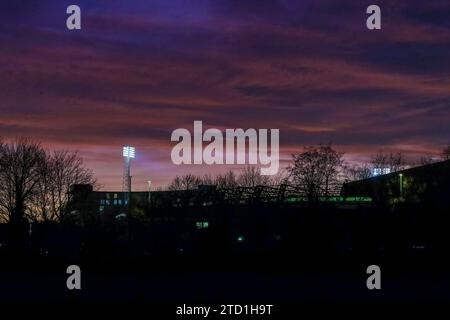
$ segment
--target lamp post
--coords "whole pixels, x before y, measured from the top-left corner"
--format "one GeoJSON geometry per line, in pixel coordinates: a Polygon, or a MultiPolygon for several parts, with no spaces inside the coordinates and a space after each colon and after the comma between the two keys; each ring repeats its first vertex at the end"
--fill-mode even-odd
{"type": "Polygon", "coordinates": [[[151,180],[148,180],[148,204],[149,208],[151,205],[151,180]]]}
{"type": "Polygon", "coordinates": [[[403,196],[403,175],[401,172],[399,175],[399,184],[400,196],[403,196]]]}
{"type": "Polygon", "coordinates": [[[135,158],[135,148],[130,146],[124,146],[123,149],[124,164],[123,183],[124,205],[126,208],[127,219],[129,239],[132,240],[132,226],[131,203],[131,160],[135,158]]]}
{"type": "Polygon", "coordinates": [[[131,207],[130,203],[131,197],[131,160],[135,158],[135,148],[130,146],[124,146],[123,148],[124,166],[123,183],[124,203],[128,208],[129,210],[131,207]]]}

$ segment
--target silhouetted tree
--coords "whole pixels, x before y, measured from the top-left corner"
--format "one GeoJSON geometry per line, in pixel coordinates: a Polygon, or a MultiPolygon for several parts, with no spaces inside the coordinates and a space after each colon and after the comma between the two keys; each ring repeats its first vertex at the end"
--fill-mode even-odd
{"type": "Polygon", "coordinates": [[[186,174],[188,175],[180,176],[176,176],[173,181],[169,184],[168,189],[168,190],[172,191],[183,190],[190,190],[197,189],[199,185],[203,184],[202,183],[202,180],[198,177],[194,175],[190,174],[186,174]]]}
{"type": "Polygon", "coordinates": [[[371,177],[372,175],[372,171],[370,165],[366,163],[359,165],[345,165],[344,168],[345,179],[348,181],[353,181],[366,179],[371,177]]]}
{"type": "Polygon", "coordinates": [[[317,147],[313,146],[305,147],[303,152],[293,156],[293,163],[288,169],[292,183],[305,193],[309,201],[315,201],[320,195],[328,196],[331,184],[338,182],[339,172],[343,164],[342,155],[333,149],[330,144],[326,145],[321,145],[317,147]]]}
{"type": "Polygon", "coordinates": [[[450,160],[450,145],[446,146],[448,147],[445,147],[442,153],[443,159],[446,160],[450,160]]]}
{"type": "Polygon", "coordinates": [[[82,159],[75,153],[67,151],[45,151],[38,142],[24,138],[20,138],[10,143],[0,143],[0,216],[3,221],[14,222],[23,222],[25,218],[33,220],[55,220],[62,221],[64,217],[70,189],[73,184],[96,184],[92,171],[84,167],[82,159]]]}
{"type": "Polygon", "coordinates": [[[32,197],[36,194],[41,175],[41,171],[45,163],[46,158],[45,152],[38,142],[24,138],[19,138],[11,143],[4,143],[0,145],[0,203],[2,218],[7,221],[18,224],[23,222],[27,209],[33,209],[32,197]]]}
{"type": "Polygon", "coordinates": [[[47,154],[45,161],[41,165],[39,169],[39,175],[37,183],[35,192],[33,194],[31,201],[33,202],[33,206],[28,210],[26,214],[30,219],[35,221],[42,220],[46,221],[51,220],[51,192],[53,180],[49,163],[49,158],[47,154]]]}
{"type": "Polygon", "coordinates": [[[197,189],[199,185],[216,185],[218,189],[230,189],[238,187],[246,187],[265,186],[273,184],[272,179],[268,176],[261,175],[260,170],[257,166],[252,166],[248,165],[242,169],[239,175],[237,175],[231,170],[224,174],[220,174],[214,177],[207,175],[200,177],[190,174],[175,177],[168,186],[167,189],[171,191],[182,190],[190,190],[197,189]]]}
{"type": "Polygon", "coordinates": [[[41,173],[35,198],[38,213],[37,217],[46,220],[52,220],[63,221],[66,213],[66,207],[68,203],[71,186],[77,184],[88,184],[95,185],[96,181],[92,172],[84,166],[83,160],[77,153],[63,150],[59,151],[47,152],[46,160],[40,171],[41,173]]]}
{"type": "Polygon", "coordinates": [[[257,166],[253,166],[247,165],[242,170],[237,180],[239,186],[244,187],[248,187],[265,186],[270,185],[271,181],[270,182],[270,177],[266,175],[261,175],[260,170],[257,166]]]}
{"type": "Polygon", "coordinates": [[[371,165],[372,163],[373,168],[382,169],[388,169],[392,172],[400,171],[406,168],[407,162],[405,156],[401,152],[393,153],[394,152],[384,153],[381,149],[378,153],[372,156],[371,165]]]}
{"type": "Polygon", "coordinates": [[[426,165],[434,163],[436,161],[430,156],[422,156],[420,159],[420,165],[426,165]]]}
{"type": "Polygon", "coordinates": [[[203,175],[200,179],[200,184],[205,185],[214,185],[214,179],[211,175],[207,174],[203,175]]]}
{"type": "Polygon", "coordinates": [[[238,187],[238,183],[236,174],[232,171],[231,170],[227,172],[226,173],[217,175],[214,180],[214,184],[216,185],[218,189],[232,189],[238,187]]]}
{"type": "Polygon", "coordinates": [[[284,168],[280,168],[277,174],[270,176],[270,184],[274,186],[284,185],[289,184],[289,172],[284,168]]]}

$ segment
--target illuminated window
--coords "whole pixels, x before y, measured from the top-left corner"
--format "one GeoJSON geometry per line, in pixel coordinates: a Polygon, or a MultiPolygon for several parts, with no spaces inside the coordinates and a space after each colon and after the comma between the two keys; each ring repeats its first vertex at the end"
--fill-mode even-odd
{"type": "Polygon", "coordinates": [[[387,167],[383,167],[385,168],[374,168],[373,171],[373,176],[378,176],[384,174],[390,174],[391,172],[391,168],[387,167]]]}
{"type": "Polygon", "coordinates": [[[209,222],[205,221],[197,221],[196,224],[195,223],[197,229],[205,229],[209,228],[209,222]]]}

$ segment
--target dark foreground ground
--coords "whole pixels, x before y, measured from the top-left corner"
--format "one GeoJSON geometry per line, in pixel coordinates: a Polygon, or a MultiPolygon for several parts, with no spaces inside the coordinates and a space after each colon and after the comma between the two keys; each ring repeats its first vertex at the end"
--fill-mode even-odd
{"type": "Polygon", "coordinates": [[[366,284],[367,277],[366,268],[370,259],[353,259],[338,257],[304,261],[292,260],[281,257],[268,259],[259,257],[242,257],[238,256],[212,260],[206,257],[174,258],[165,257],[115,261],[104,261],[96,264],[84,262],[80,264],[82,272],[82,290],[68,290],[66,286],[67,276],[64,262],[45,259],[17,261],[11,260],[3,265],[0,277],[0,300],[2,307],[28,312],[44,312],[62,310],[65,319],[67,315],[96,313],[102,315],[110,313],[127,317],[132,313],[146,314],[143,318],[202,319],[203,315],[178,316],[176,312],[178,306],[208,306],[219,311],[222,304],[264,304],[273,305],[272,315],[225,315],[215,314],[214,318],[231,319],[276,318],[301,318],[308,309],[316,314],[340,312],[348,316],[350,312],[355,313],[363,319],[384,307],[390,310],[395,307],[401,315],[418,307],[435,312],[437,305],[447,310],[446,304],[450,301],[450,272],[446,262],[438,261],[423,257],[388,259],[374,258],[373,264],[380,263],[382,290],[368,290],[366,284]],[[365,311],[357,312],[362,307],[365,311]]]}
{"type": "MultiPolygon", "coordinates": [[[[273,305],[271,315],[254,315],[212,314],[207,318],[236,319],[275,319],[289,319],[302,318],[311,312],[316,315],[336,316],[340,314],[347,317],[355,314],[360,319],[366,319],[366,315],[382,315],[386,312],[391,315],[395,312],[403,316],[417,309],[431,316],[439,308],[442,315],[448,314],[447,304],[450,300],[450,274],[418,273],[407,273],[395,276],[387,276],[382,279],[382,289],[378,291],[370,291],[366,288],[364,273],[359,276],[338,276],[333,274],[309,275],[289,275],[254,272],[156,272],[147,274],[83,274],[82,289],[76,292],[65,289],[65,275],[26,276],[0,277],[0,305],[22,312],[46,315],[50,309],[57,314],[70,315],[79,318],[87,314],[96,314],[102,316],[109,314],[128,318],[132,313],[137,318],[160,319],[203,319],[203,315],[180,316],[176,314],[177,308],[184,305],[191,306],[208,306],[216,310],[221,310],[221,305],[228,304],[237,305],[273,305]]],[[[58,316],[57,319],[66,319],[66,316],[58,316]]]]}
{"type": "Polygon", "coordinates": [[[0,299],[4,301],[25,300],[133,300],[170,301],[202,301],[206,302],[240,300],[251,300],[265,302],[275,301],[366,300],[423,300],[450,301],[450,267],[447,259],[437,259],[433,256],[363,257],[358,258],[346,256],[293,258],[279,255],[255,255],[244,254],[227,256],[166,256],[85,260],[73,261],[48,257],[18,257],[3,256],[0,268],[0,299]],[[66,267],[72,264],[80,265],[82,290],[68,290],[66,286],[66,267]],[[365,269],[372,263],[381,267],[381,290],[367,290],[366,281],[369,276],[365,269]]]}
{"type": "Polygon", "coordinates": [[[313,275],[288,275],[253,272],[194,272],[134,274],[123,273],[110,275],[92,274],[83,274],[81,291],[68,291],[65,285],[66,278],[63,271],[60,276],[47,275],[0,277],[0,297],[1,301],[30,300],[60,300],[103,301],[112,300],[123,301],[142,300],[171,302],[178,301],[189,303],[227,303],[231,301],[250,301],[262,303],[270,303],[296,301],[402,301],[410,300],[433,301],[450,301],[450,274],[420,273],[407,273],[395,276],[387,276],[382,279],[382,290],[369,291],[365,285],[366,277],[363,272],[359,276],[339,276],[331,274],[313,275]]]}

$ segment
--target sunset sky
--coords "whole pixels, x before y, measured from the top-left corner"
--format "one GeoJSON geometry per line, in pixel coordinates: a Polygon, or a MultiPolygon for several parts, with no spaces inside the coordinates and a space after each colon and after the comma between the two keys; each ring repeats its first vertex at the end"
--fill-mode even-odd
{"type": "Polygon", "coordinates": [[[450,140],[450,1],[411,1],[229,0],[193,1],[181,0],[101,0],[97,1],[25,0],[0,1],[0,135],[7,140],[21,135],[33,137],[49,148],[78,150],[105,189],[120,190],[122,181],[122,145],[135,145],[138,155],[133,165],[133,189],[143,190],[150,178],[156,187],[163,185],[179,173],[213,173],[227,170],[227,166],[176,166],[172,164],[170,134],[177,128],[193,129],[193,120],[202,120],[205,126],[220,128],[280,128],[282,166],[304,145],[332,142],[351,161],[362,161],[382,148],[402,151],[412,156],[437,155],[450,140]],[[366,28],[366,6],[376,3],[382,9],[382,30],[370,31],[366,28]],[[71,4],[80,5],[82,12],[82,30],[70,31],[66,29],[66,7],[71,4]]]}

